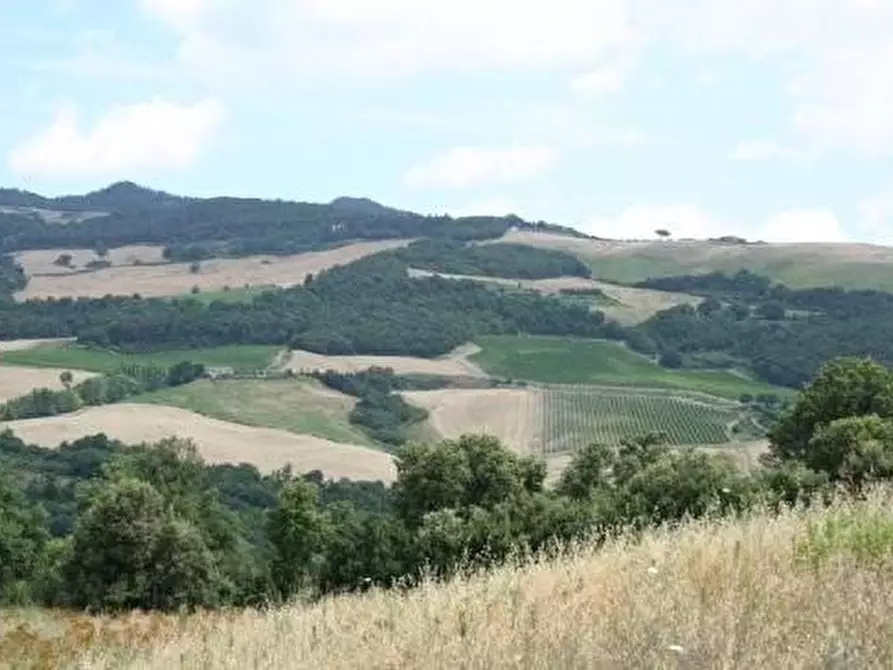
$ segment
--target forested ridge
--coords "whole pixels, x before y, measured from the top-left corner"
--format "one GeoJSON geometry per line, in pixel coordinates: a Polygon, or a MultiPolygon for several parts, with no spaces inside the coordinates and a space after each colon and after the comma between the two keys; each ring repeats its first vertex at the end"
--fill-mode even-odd
{"type": "Polygon", "coordinates": [[[622,339],[625,329],[605,321],[604,314],[530,292],[508,291],[481,283],[438,278],[410,279],[406,264],[390,254],[383,253],[309,277],[303,286],[258,295],[249,303],[214,301],[209,304],[193,299],[144,299],[133,297],[44,300],[0,303],[0,339],[74,337],[84,344],[133,350],[160,348],[190,348],[230,344],[287,344],[319,353],[439,356],[479,335],[524,333],[622,339]]]}
{"type": "Polygon", "coordinates": [[[13,213],[0,213],[0,253],[39,248],[93,248],[100,244],[107,248],[138,243],[165,245],[165,257],[171,260],[188,261],[220,256],[240,256],[258,254],[290,254],[329,247],[349,241],[424,237],[463,240],[496,239],[512,227],[573,231],[541,222],[529,223],[517,217],[470,217],[426,216],[386,207],[368,200],[340,198],[328,204],[321,204],[231,197],[197,198],[180,197],[143,188],[131,183],[119,183],[94,193],[50,199],[31,193],[6,189],[0,191],[0,205],[97,213],[88,219],[63,225],[46,221],[39,215],[23,210],[13,213]]]}
{"type": "Polygon", "coordinates": [[[691,449],[667,449],[658,435],[631,437],[617,448],[594,444],[577,453],[554,487],[546,486],[546,463],[509,452],[496,439],[480,436],[404,448],[398,455],[396,484],[328,482],[318,472],[299,475],[286,470],[263,476],[251,466],[207,466],[192,444],[175,439],[129,448],[100,434],[49,450],[28,445],[6,431],[0,438],[0,603],[61,605],[100,611],[260,605],[375,586],[410,588],[420,579],[449,577],[458,569],[492,566],[525,552],[559,551],[575,540],[600,540],[621,529],[640,529],[709,515],[731,515],[790,504],[823,504],[838,486],[856,494],[893,475],[893,372],[869,360],[847,359],[830,362],[771,430],[772,449],[761,468],[743,473],[729,459],[691,449]]]}

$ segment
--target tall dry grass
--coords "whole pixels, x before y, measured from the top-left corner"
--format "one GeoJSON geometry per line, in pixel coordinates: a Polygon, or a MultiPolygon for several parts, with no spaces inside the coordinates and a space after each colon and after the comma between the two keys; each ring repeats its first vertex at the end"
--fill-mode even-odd
{"type": "Polygon", "coordinates": [[[96,644],[79,667],[165,670],[176,668],[636,668],[893,668],[893,491],[879,491],[861,503],[841,502],[825,510],[756,514],[744,520],[698,521],[677,530],[650,531],[640,542],[621,538],[601,548],[582,546],[564,558],[505,568],[440,585],[432,583],[409,593],[379,592],[330,599],[314,605],[286,607],[271,613],[205,614],[163,627],[148,652],[96,644]]]}

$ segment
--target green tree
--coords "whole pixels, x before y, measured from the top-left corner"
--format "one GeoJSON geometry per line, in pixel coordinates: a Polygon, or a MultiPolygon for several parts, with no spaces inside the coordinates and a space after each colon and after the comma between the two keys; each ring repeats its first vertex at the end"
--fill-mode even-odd
{"type": "Polygon", "coordinates": [[[804,459],[805,465],[815,471],[827,473],[832,481],[843,481],[853,488],[857,489],[868,483],[893,477],[893,422],[875,415],[842,418],[820,426],[810,441],[804,459]]]}
{"type": "Polygon", "coordinates": [[[313,579],[320,571],[321,561],[329,530],[328,517],[319,509],[317,488],[305,480],[295,479],[285,484],[279,494],[276,506],[269,513],[267,521],[267,537],[272,547],[271,576],[273,585],[280,597],[286,600],[311,584],[313,579]]]}
{"type": "Polygon", "coordinates": [[[826,363],[807,387],[801,392],[793,405],[782,417],[769,433],[772,460],[779,461],[795,459],[805,463],[811,440],[819,429],[839,419],[875,415],[883,419],[893,418],[893,373],[886,367],[869,359],[853,358],[842,358],[826,363]]]}
{"type": "Polygon", "coordinates": [[[66,389],[70,388],[73,381],[73,374],[69,371],[65,370],[60,375],[60,381],[66,389]]]}
{"type": "Polygon", "coordinates": [[[21,492],[10,483],[0,471],[0,604],[24,605],[32,600],[38,577],[47,564],[47,549],[50,538],[46,516],[42,508],[29,503],[21,492]]]}
{"type": "Polygon", "coordinates": [[[571,461],[563,472],[557,486],[557,490],[561,495],[578,500],[585,500],[594,495],[595,491],[609,484],[610,469],[614,463],[616,455],[613,449],[604,445],[595,443],[583,448],[574,455],[571,461]]]}

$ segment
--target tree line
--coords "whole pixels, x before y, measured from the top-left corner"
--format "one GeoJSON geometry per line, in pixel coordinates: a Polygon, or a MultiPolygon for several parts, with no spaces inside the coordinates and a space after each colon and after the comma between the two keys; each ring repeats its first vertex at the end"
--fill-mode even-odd
{"type": "Polygon", "coordinates": [[[640,339],[628,341],[639,350],[659,353],[663,361],[675,367],[721,367],[742,366],[751,370],[759,379],[782,386],[798,387],[807,381],[825,361],[842,356],[870,355],[887,364],[893,364],[893,294],[880,291],[849,291],[839,288],[791,289],[743,269],[731,277],[721,273],[650,279],[639,286],[663,290],[689,292],[706,298],[699,306],[683,305],[658,313],[639,327],[640,339]]]}
{"type": "Polygon", "coordinates": [[[633,438],[616,447],[594,444],[577,453],[554,487],[547,487],[545,462],[512,453],[491,437],[477,436],[405,447],[397,456],[398,479],[392,484],[326,481],[319,472],[298,476],[287,469],[263,476],[250,466],[207,466],[190,443],[174,439],[130,448],[98,435],[50,450],[29,446],[8,432],[0,435],[0,596],[4,603],[41,603],[99,611],[262,605],[371,587],[410,588],[422,578],[446,578],[458,570],[488,567],[527,552],[555,552],[579,539],[596,541],[621,529],[639,529],[712,514],[740,514],[755,505],[820,504],[840,488],[853,492],[893,476],[893,372],[869,359],[842,359],[827,364],[771,431],[772,446],[763,467],[753,472],[740,471],[729,459],[699,451],[664,448],[659,435],[633,438]]]}

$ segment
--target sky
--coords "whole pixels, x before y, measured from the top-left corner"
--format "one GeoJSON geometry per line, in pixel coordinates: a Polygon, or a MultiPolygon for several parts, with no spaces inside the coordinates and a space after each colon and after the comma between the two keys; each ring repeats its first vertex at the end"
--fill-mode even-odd
{"type": "Polygon", "coordinates": [[[325,202],[346,194],[424,213],[509,214],[572,226],[593,234],[621,238],[653,237],[654,229],[667,228],[678,238],[733,234],[770,241],[857,241],[893,244],[893,0],[210,0],[0,0],[0,75],[7,84],[0,95],[0,184],[54,195],[85,192],[124,179],[183,195],[233,195],[325,202]]]}

